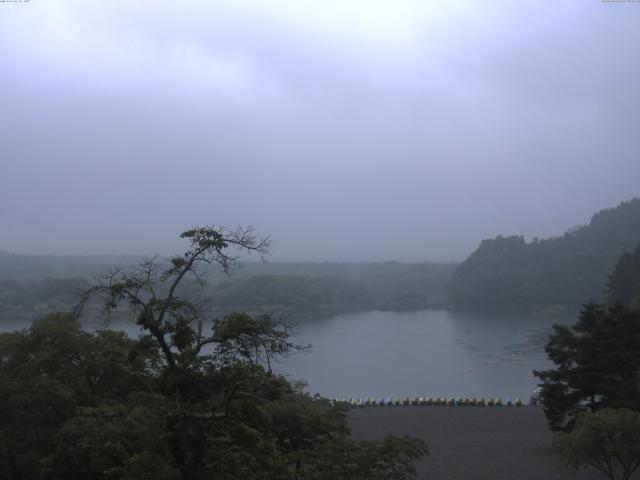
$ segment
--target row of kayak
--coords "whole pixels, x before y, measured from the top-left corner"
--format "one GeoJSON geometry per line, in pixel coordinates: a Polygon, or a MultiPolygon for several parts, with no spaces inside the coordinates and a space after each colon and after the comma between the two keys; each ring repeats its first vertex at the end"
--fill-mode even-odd
{"type": "MultiPolygon", "coordinates": [[[[414,405],[441,406],[520,406],[524,405],[523,401],[519,398],[513,400],[508,397],[504,400],[500,398],[448,398],[440,397],[436,398],[426,397],[406,397],[405,399],[385,397],[377,399],[371,398],[332,399],[332,402],[337,403],[339,402],[346,403],[353,407],[374,406],[391,406],[414,405]]],[[[533,401],[528,404],[535,404],[533,401]]]]}

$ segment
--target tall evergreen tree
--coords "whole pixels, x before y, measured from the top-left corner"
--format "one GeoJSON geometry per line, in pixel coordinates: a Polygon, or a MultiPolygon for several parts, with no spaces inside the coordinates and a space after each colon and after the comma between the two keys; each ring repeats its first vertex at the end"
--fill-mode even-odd
{"type": "Polygon", "coordinates": [[[640,411],[640,311],[621,305],[609,307],[593,302],[584,306],[577,323],[572,327],[556,325],[545,350],[556,367],[552,369],[534,372],[541,380],[541,397],[550,427],[554,430],[570,429],[580,413],[606,408],[628,408],[640,411]]]}

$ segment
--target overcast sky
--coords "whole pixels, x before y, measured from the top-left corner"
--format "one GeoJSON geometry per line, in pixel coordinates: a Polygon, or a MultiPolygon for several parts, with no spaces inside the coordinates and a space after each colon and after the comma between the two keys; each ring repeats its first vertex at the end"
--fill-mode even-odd
{"type": "Polygon", "coordinates": [[[546,237],[588,221],[593,212],[640,194],[640,3],[604,3],[600,0],[416,0],[139,1],[33,0],[27,3],[0,3],[0,249],[24,253],[171,253],[182,248],[176,235],[193,224],[254,224],[259,232],[273,235],[273,259],[306,260],[462,260],[483,239],[499,233],[546,237]]]}

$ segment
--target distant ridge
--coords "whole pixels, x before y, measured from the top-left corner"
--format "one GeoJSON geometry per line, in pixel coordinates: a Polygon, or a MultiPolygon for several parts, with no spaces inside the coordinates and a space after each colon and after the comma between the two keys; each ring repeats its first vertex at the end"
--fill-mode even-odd
{"type": "Polygon", "coordinates": [[[625,253],[621,256],[609,278],[608,287],[608,299],[611,304],[620,303],[640,307],[640,242],[633,253],[625,253]]]}
{"type": "Polygon", "coordinates": [[[592,299],[604,299],[608,277],[623,253],[633,251],[640,242],[640,198],[634,198],[613,208],[602,210],[593,215],[589,225],[572,229],[560,237],[526,242],[522,236],[498,236],[493,239],[482,241],[479,246],[454,272],[448,286],[448,299],[453,306],[537,306],[558,305],[577,306],[592,299]]]}
{"type": "Polygon", "coordinates": [[[49,277],[58,278],[90,277],[111,268],[131,266],[136,264],[140,257],[135,255],[37,255],[12,253],[4,250],[0,250],[0,280],[32,281],[39,280],[49,277]]]}

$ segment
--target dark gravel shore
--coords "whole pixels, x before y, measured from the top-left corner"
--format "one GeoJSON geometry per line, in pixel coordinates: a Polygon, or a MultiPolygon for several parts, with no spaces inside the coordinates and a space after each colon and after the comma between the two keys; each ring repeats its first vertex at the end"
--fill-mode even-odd
{"type": "Polygon", "coordinates": [[[405,434],[425,439],[430,449],[430,456],[425,457],[419,466],[420,479],[442,480],[603,480],[603,476],[595,471],[586,471],[573,475],[556,472],[557,455],[552,446],[552,436],[547,427],[542,409],[538,407],[449,407],[429,406],[357,407],[349,413],[349,420],[354,438],[363,439],[378,439],[389,433],[398,435],[405,434]]]}

